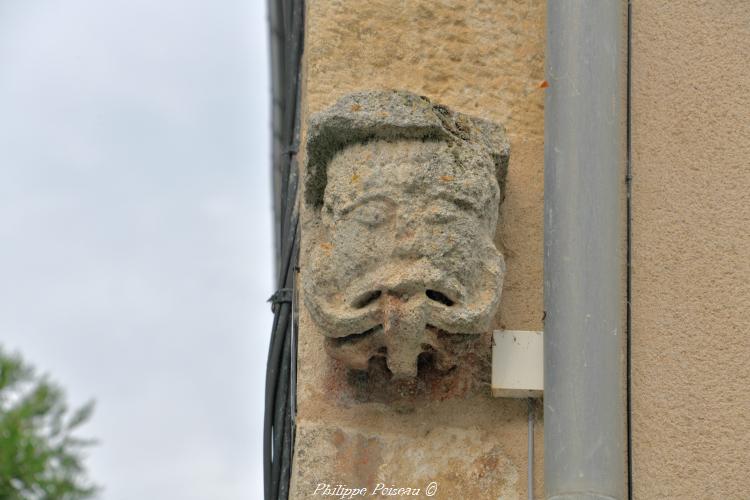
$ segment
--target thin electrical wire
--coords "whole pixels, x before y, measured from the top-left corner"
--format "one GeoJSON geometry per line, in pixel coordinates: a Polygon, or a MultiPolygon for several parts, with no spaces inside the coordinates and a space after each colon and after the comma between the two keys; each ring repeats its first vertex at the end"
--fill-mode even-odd
{"type": "Polygon", "coordinates": [[[269,0],[268,5],[271,49],[273,157],[274,216],[276,241],[277,291],[271,299],[274,316],[266,372],[263,454],[264,458],[264,496],[266,500],[288,500],[289,486],[294,445],[294,413],[296,409],[296,342],[293,336],[296,329],[294,309],[295,283],[299,246],[297,199],[298,179],[296,156],[299,142],[299,80],[302,49],[303,0],[269,0]]]}
{"type": "Polygon", "coordinates": [[[528,500],[534,500],[534,441],[534,405],[532,397],[527,399],[528,423],[528,434],[527,438],[528,444],[527,454],[528,458],[527,485],[527,496],[528,500]]]}

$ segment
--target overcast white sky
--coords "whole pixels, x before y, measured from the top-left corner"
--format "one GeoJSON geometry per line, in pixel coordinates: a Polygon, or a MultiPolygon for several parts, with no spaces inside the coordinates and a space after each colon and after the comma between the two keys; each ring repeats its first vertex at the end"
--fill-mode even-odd
{"type": "Polygon", "coordinates": [[[92,478],[104,487],[104,500],[233,500],[261,497],[261,435],[264,370],[271,317],[266,298],[273,292],[269,164],[269,94],[265,0],[0,0],[0,343],[23,354],[25,358],[62,384],[75,404],[95,397],[98,409],[81,434],[101,439],[88,461],[92,478]]]}

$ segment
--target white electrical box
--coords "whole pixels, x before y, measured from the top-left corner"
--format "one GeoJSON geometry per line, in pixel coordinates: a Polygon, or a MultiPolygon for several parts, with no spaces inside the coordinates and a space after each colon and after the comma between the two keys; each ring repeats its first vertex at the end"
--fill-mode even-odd
{"type": "Polygon", "coordinates": [[[537,398],[543,395],[544,366],[543,357],[543,332],[537,331],[523,331],[502,330],[493,332],[492,361],[492,392],[495,397],[526,398],[537,398]]]}

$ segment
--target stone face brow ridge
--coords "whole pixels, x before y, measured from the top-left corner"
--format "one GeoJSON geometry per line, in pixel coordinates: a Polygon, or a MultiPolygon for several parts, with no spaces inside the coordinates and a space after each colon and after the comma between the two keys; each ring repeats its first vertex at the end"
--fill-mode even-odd
{"type": "Polygon", "coordinates": [[[503,126],[455,112],[442,105],[433,103],[426,97],[402,90],[359,91],[345,95],[328,109],[312,116],[309,121],[307,145],[307,165],[305,179],[305,201],[312,207],[322,207],[324,189],[327,183],[327,165],[337,152],[352,144],[379,140],[411,139],[416,140],[439,140],[478,147],[486,149],[495,165],[495,174],[502,189],[507,168],[510,148],[503,126]]]}

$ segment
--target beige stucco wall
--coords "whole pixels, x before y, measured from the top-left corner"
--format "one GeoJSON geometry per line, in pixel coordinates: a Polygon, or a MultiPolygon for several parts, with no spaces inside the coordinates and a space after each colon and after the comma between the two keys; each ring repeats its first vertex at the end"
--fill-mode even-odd
{"type": "MultiPolygon", "coordinates": [[[[459,111],[504,123],[511,139],[511,162],[496,240],[505,256],[508,270],[495,328],[542,330],[543,89],[538,86],[544,77],[545,2],[541,0],[496,1],[432,0],[311,0],[307,1],[303,92],[303,121],[347,92],[366,89],[395,88],[413,91],[459,111]]],[[[433,480],[439,484],[437,498],[525,498],[527,472],[527,426],[526,401],[491,398],[489,387],[423,398],[413,403],[388,404],[358,397],[347,375],[325,355],[321,338],[300,300],[298,414],[292,490],[293,498],[308,498],[320,482],[372,488],[377,481],[398,486],[424,486],[433,480]]],[[[542,497],[542,424],[540,407],[536,424],[536,495],[542,497]]],[[[314,244],[302,233],[302,246],[314,244]]],[[[301,203],[303,220],[310,215],[301,203]]]]}
{"type": "Polygon", "coordinates": [[[742,499],[750,496],[750,3],[743,0],[679,1],[634,0],[632,11],[632,92],[633,216],[632,303],[633,476],[635,499],[689,498],[742,499]]]}

